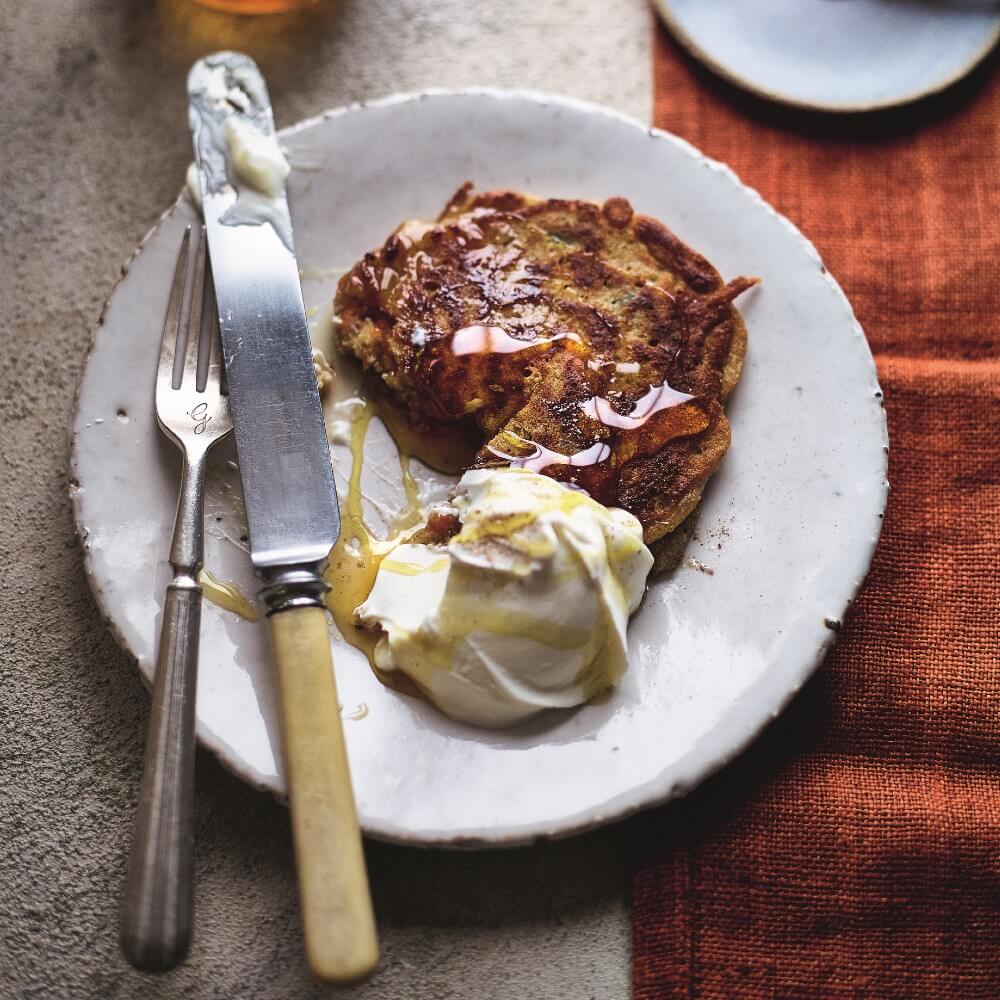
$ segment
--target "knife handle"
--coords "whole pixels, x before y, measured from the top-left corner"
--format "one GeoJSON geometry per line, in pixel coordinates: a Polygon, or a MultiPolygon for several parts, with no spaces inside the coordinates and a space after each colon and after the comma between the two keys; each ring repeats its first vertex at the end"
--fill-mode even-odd
{"type": "Polygon", "coordinates": [[[374,971],[379,957],[375,923],[347,759],[333,669],[326,612],[317,606],[296,606],[270,615],[277,667],[284,759],[289,795],[306,952],[311,972],[320,981],[344,984],[360,981],[374,971]]]}

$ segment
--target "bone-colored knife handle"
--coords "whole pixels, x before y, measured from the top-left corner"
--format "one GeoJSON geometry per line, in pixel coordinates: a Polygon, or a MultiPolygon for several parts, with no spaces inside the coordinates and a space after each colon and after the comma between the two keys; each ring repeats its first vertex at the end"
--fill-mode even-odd
{"type": "Polygon", "coordinates": [[[185,957],[191,939],[193,916],[192,812],[195,745],[195,696],[202,593],[192,579],[189,586],[170,585],[166,591],[145,759],[128,872],[121,936],[122,948],[129,963],[147,972],[171,969],[185,957]]]}
{"type": "Polygon", "coordinates": [[[378,941],[346,753],[332,663],[326,612],[319,607],[294,607],[274,613],[270,618],[277,665],[284,759],[288,786],[306,951],[311,972],[318,980],[340,984],[356,982],[370,975],[378,963],[378,941]]]}

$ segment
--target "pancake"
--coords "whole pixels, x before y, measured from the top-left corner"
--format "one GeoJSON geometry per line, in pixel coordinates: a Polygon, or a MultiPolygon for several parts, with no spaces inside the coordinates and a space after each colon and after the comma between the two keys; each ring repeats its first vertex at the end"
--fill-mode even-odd
{"type": "Polygon", "coordinates": [[[430,437],[441,427],[464,426],[482,442],[474,461],[477,466],[518,465],[583,488],[604,504],[626,508],[641,520],[647,543],[667,551],[664,539],[688,517],[728,447],[730,430],[722,405],[737,382],[746,349],[746,330],[732,302],[755,281],[741,277],[727,284],[707,260],[683,244],[658,221],[634,213],[627,200],[612,197],[602,205],[580,200],[538,199],[507,191],[477,193],[468,184],[455,193],[436,223],[406,222],[340,280],[335,303],[337,344],[377,378],[385,393],[430,437]]]}

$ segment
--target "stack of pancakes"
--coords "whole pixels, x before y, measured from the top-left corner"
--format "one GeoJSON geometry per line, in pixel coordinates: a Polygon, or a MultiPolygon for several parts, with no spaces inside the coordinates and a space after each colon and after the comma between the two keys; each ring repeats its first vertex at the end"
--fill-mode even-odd
{"type": "Polygon", "coordinates": [[[722,406],[739,378],[746,349],[746,330],[732,300],[755,282],[742,277],[725,284],[713,266],[654,219],[635,214],[626,200],[612,197],[602,205],[576,200],[538,200],[510,191],[477,193],[466,183],[451,200],[435,224],[407,222],[341,279],[335,302],[338,348],[358,358],[425,436],[458,424],[471,428],[481,443],[474,465],[526,467],[585,489],[601,503],[625,508],[638,517],[661,568],[679,554],[677,528],[688,518],[728,447],[731,431],[722,406]]]}

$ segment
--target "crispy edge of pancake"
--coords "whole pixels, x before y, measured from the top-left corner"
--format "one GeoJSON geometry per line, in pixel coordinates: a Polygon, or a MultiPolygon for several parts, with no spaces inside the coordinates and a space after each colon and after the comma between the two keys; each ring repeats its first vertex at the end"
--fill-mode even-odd
{"type": "MultiPolygon", "coordinates": [[[[698,469],[689,488],[671,504],[672,514],[667,520],[657,518],[652,510],[642,510],[642,504],[634,502],[628,507],[643,524],[645,541],[648,545],[658,541],[676,530],[694,511],[710,478],[719,467],[729,448],[731,440],[731,428],[728,418],[720,405],[720,415],[713,434],[703,439],[697,452],[698,460],[695,464],[698,469]],[[646,514],[645,520],[635,508],[646,514]]],[[[636,473],[654,464],[658,456],[654,454],[644,466],[636,467],[636,473]]],[[[627,491],[620,497],[627,502],[629,498],[627,491]]]]}
{"type": "Polygon", "coordinates": [[[700,514],[700,507],[696,506],[691,512],[675,529],[647,545],[655,558],[650,575],[656,575],[672,571],[678,567],[684,558],[688,546],[695,532],[700,514]]]}
{"type": "Polygon", "coordinates": [[[735,306],[731,306],[732,314],[733,331],[729,350],[729,354],[721,372],[720,402],[726,403],[739,381],[741,376],[747,350],[748,340],[747,328],[741,315],[735,306]]]}

